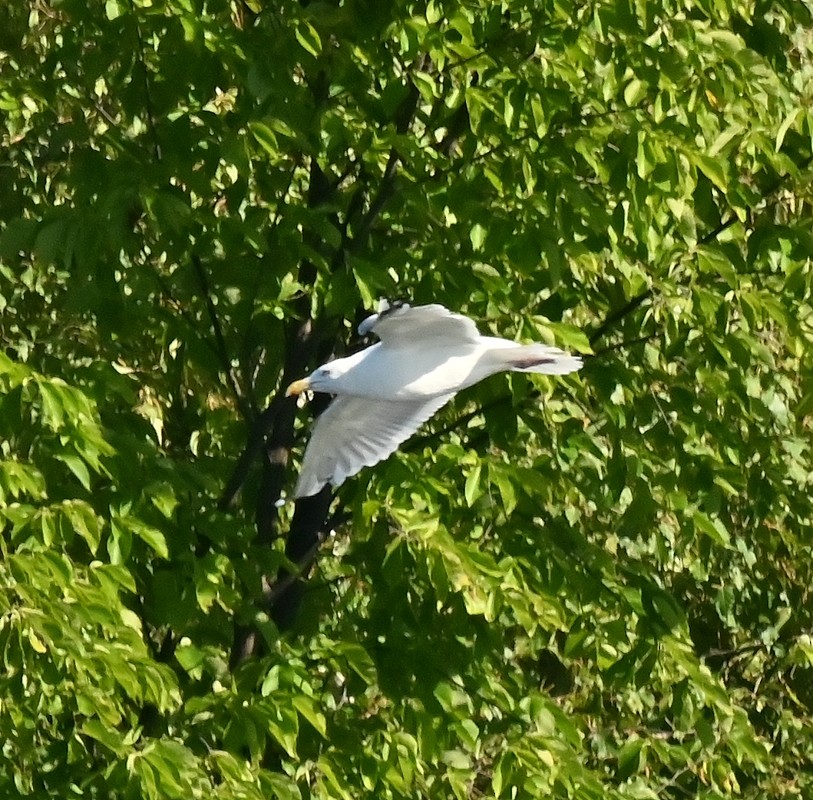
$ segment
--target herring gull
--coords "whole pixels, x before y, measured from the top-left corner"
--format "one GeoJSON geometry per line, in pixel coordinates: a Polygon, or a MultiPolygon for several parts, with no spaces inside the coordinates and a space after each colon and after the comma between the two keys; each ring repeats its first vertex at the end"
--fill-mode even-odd
{"type": "Polygon", "coordinates": [[[581,358],[544,344],[521,344],[505,339],[480,335],[473,321],[438,304],[412,307],[405,303],[389,305],[383,300],[378,312],[365,319],[358,328],[361,335],[374,332],[381,341],[350,356],[330,361],[288,387],[286,395],[297,395],[308,389],[336,396],[316,422],[306,448],[294,494],[297,499],[318,493],[327,482],[336,487],[362,469],[386,458],[459,391],[503,370],[563,375],[581,368],[581,358]]]}

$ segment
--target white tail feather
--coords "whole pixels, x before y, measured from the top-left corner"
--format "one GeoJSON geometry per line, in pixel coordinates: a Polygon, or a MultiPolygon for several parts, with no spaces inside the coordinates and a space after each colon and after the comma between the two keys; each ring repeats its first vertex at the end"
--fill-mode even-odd
{"type": "Polygon", "coordinates": [[[562,375],[573,372],[582,368],[582,359],[554,347],[538,344],[530,344],[528,345],[518,345],[498,351],[501,359],[504,359],[505,369],[519,372],[562,375]]]}

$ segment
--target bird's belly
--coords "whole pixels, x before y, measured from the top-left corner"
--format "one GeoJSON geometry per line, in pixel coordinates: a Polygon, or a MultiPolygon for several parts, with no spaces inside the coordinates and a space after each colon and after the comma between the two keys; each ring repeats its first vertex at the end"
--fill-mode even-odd
{"type": "Polygon", "coordinates": [[[440,349],[411,350],[407,351],[393,349],[389,352],[376,353],[375,364],[370,365],[377,379],[367,384],[365,393],[370,392],[368,396],[396,400],[405,400],[435,397],[453,393],[480,380],[483,376],[478,373],[479,355],[473,348],[462,350],[458,346],[454,350],[440,349]]]}

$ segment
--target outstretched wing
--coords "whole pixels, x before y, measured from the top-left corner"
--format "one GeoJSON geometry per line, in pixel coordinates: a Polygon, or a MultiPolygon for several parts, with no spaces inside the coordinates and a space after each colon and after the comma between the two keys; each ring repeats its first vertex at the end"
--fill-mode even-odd
{"type": "Polygon", "coordinates": [[[449,344],[479,341],[480,335],[474,322],[469,318],[453,312],[438,304],[414,307],[404,304],[391,307],[367,318],[358,329],[363,335],[373,330],[386,346],[396,346],[400,343],[414,343],[424,339],[432,339],[445,338],[449,344]]]}
{"type": "Polygon", "coordinates": [[[372,466],[390,455],[428,419],[455,395],[448,394],[420,401],[385,401],[347,395],[336,397],[315,423],[310,441],[307,445],[295,491],[296,498],[314,495],[328,482],[337,487],[347,478],[355,474],[365,466],[372,466]]]}

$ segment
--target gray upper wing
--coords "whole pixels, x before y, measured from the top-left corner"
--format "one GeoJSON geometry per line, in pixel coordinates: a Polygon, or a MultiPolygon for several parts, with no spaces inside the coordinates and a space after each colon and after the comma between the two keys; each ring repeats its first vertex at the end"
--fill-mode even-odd
{"type": "Polygon", "coordinates": [[[480,339],[480,335],[474,322],[466,316],[452,312],[437,303],[414,307],[405,305],[388,309],[365,320],[360,329],[363,333],[374,331],[385,345],[398,346],[399,342],[414,343],[424,339],[432,339],[445,338],[449,343],[460,342],[474,342],[480,339]]]}

